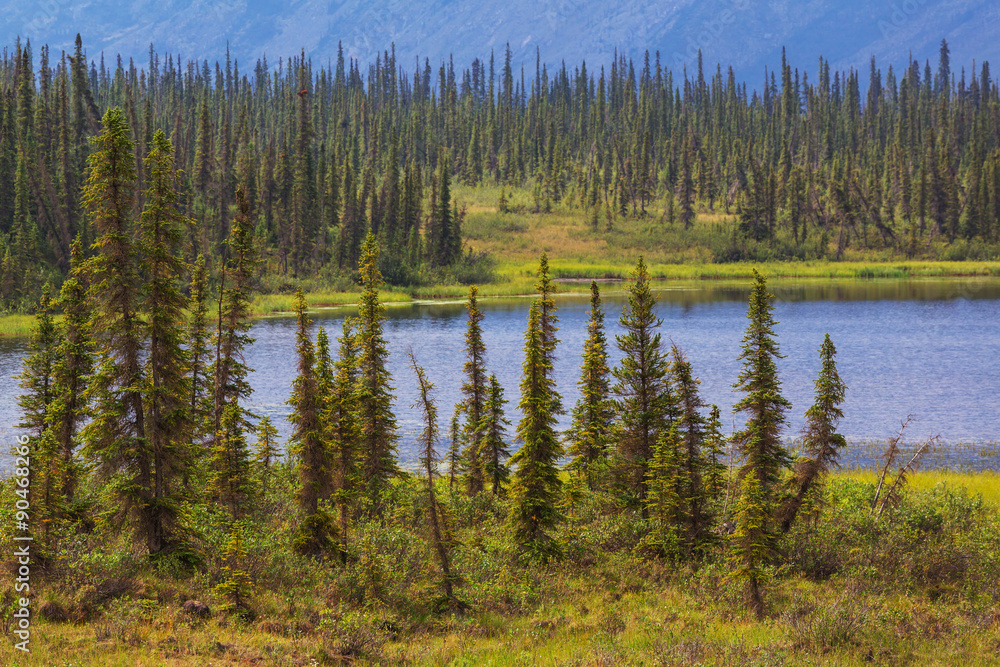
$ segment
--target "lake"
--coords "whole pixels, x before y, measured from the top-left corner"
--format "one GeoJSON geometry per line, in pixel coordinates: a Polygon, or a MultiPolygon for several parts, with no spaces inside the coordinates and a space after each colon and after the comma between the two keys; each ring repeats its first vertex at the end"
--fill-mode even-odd
{"type": "MultiPolygon", "coordinates": [[[[866,442],[891,437],[908,414],[917,419],[907,432],[912,443],[936,434],[942,439],[934,460],[943,465],[997,468],[997,442],[1000,438],[1000,279],[960,279],[840,281],[823,280],[773,281],[769,288],[775,296],[776,331],[783,357],[777,364],[784,394],[792,403],[785,435],[792,440],[802,427],[804,411],[812,404],[815,379],[819,369],[818,348],[827,332],[836,346],[838,371],[848,387],[840,431],[857,445],[843,455],[848,464],[870,465],[881,449],[866,442]]],[[[656,290],[663,345],[679,344],[693,365],[704,402],[720,405],[726,433],[739,426],[730,409],[740,397],[730,388],[739,371],[740,344],[745,328],[749,281],[657,283],[656,290]]],[[[466,320],[464,303],[455,301],[388,305],[385,333],[390,349],[389,366],[395,388],[401,464],[410,468],[416,460],[415,439],[421,428],[414,375],[405,352],[411,348],[433,383],[444,435],[455,403],[460,399],[466,320]]],[[[252,334],[257,340],[247,354],[254,394],[248,405],[255,413],[272,417],[284,440],[290,432],[287,401],[296,370],[294,318],[272,317],[255,321],[252,334]]],[[[488,368],[504,385],[509,419],[516,427],[524,333],[531,297],[481,299],[488,368]]],[[[557,296],[559,327],[555,377],[568,413],[559,418],[562,429],[569,425],[569,410],[578,399],[577,381],[589,307],[589,294],[557,296]]],[[[27,349],[27,340],[0,339],[0,435],[8,446],[16,436],[18,386],[15,378],[27,349]]],[[[612,363],[621,360],[613,341],[626,295],[623,282],[602,284],[612,363]]],[[[344,316],[357,314],[355,308],[324,309],[312,315],[316,327],[326,327],[334,350],[344,316]]]]}

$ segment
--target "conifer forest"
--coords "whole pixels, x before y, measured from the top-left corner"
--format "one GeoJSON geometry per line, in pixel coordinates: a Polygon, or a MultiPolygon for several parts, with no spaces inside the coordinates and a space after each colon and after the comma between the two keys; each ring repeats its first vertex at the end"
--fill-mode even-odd
{"type": "Polygon", "coordinates": [[[906,416],[870,471],[840,468],[850,442],[839,430],[850,388],[838,372],[837,342],[828,334],[810,342],[817,365],[811,406],[793,405],[785,396],[778,361],[784,357],[765,262],[978,262],[995,276],[1000,255],[1000,87],[988,64],[953,68],[943,39],[938,61],[833,72],[828,61],[782,65],[750,85],[721,64],[671,72],[656,53],[599,67],[578,63],[514,67],[509,48],[472,62],[399,62],[390,50],[365,68],[350,58],[315,64],[305,53],[272,62],[186,60],[150,49],[147,63],[88,54],[79,35],[72,54],[21,41],[3,51],[0,67],[0,318],[32,317],[18,378],[20,424],[9,473],[0,476],[0,663],[15,665],[559,664],[566,665],[995,664],[1000,650],[1000,485],[997,473],[919,469],[933,443],[908,440],[906,416]],[[656,262],[744,265],[749,296],[730,413],[702,398],[700,372],[660,317],[656,262]],[[625,307],[605,305],[601,276],[566,273],[568,259],[532,246],[526,301],[519,391],[505,395],[481,306],[517,272],[488,225],[503,223],[510,240],[547,216],[571,218],[574,235],[612,249],[625,307]],[[403,374],[389,372],[385,294],[420,289],[464,300],[464,346],[452,351],[451,376],[461,377],[461,400],[444,405],[414,339],[403,374]],[[295,316],[287,443],[270,417],[253,411],[250,350],[260,298],[278,295],[295,316]],[[564,277],[585,278],[590,298],[575,401],[565,401],[554,375],[564,277]],[[402,464],[395,400],[401,384],[417,389],[417,466],[402,464]],[[314,324],[310,292],[348,293],[357,307],[336,332],[314,324]],[[797,433],[788,426],[793,410],[805,420],[797,433]]]}

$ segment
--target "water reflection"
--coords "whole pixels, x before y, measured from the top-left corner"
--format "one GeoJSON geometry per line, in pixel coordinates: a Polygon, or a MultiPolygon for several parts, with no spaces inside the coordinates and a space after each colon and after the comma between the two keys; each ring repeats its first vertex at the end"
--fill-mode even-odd
{"type": "MultiPolygon", "coordinates": [[[[770,289],[776,296],[777,332],[784,357],[778,365],[784,393],[793,405],[786,434],[792,438],[802,426],[802,415],[812,401],[813,383],[819,367],[817,350],[826,332],[837,345],[839,371],[849,387],[841,432],[857,440],[888,437],[908,413],[920,418],[911,430],[914,437],[940,434],[946,442],[996,440],[1000,434],[1000,403],[995,392],[1000,383],[1000,335],[1000,279],[947,280],[773,281],[770,289]]],[[[704,400],[721,406],[728,431],[737,426],[729,410],[738,397],[730,390],[739,369],[737,358],[746,321],[747,280],[658,283],[656,293],[664,343],[678,343],[692,362],[704,400]]],[[[420,427],[415,382],[405,354],[410,347],[434,384],[443,427],[460,395],[466,313],[462,301],[389,305],[386,326],[400,435],[400,457],[405,465],[415,461],[414,442],[420,427]]],[[[284,439],[290,432],[287,401],[296,366],[294,320],[287,316],[257,320],[251,334],[258,339],[247,355],[254,392],[250,405],[255,412],[272,416],[284,439]]],[[[482,299],[488,368],[504,386],[511,418],[516,424],[524,330],[530,298],[482,299]]],[[[586,332],[588,295],[559,296],[559,334],[555,376],[567,410],[576,402],[580,357],[586,332]]],[[[25,341],[0,340],[0,425],[8,427],[18,421],[16,375],[26,350],[25,341]]],[[[625,295],[622,282],[603,285],[612,364],[621,358],[613,344],[625,295]]],[[[355,308],[324,309],[314,315],[315,327],[324,327],[334,342],[345,316],[357,314],[355,308]]],[[[0,432],[5,442],[13,442],[13,431],[0,432]]],[[[568,426],[569,415],[561,416],[560,427],[568,426]]]]}

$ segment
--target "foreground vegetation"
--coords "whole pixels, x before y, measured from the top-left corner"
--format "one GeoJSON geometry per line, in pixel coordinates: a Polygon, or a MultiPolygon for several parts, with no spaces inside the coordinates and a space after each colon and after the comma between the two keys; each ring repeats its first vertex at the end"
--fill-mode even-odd
{"type": "MultiPolygon", "coordinates": [[[[915,473],[901,503],[876,520],[868,515],[875,488],[871,473],[846,471],[835,476],[818,499],[824,510],[798,525],[779,546],[788,563],[769,572],[770,609],[760,622],[745,610],[741,593],[717,559],[684,566],[640,555],[643,521],[637,512],[618,512],[616,498],[582,488],[560,498],[570,517],[557,533],[567,560],[542,567],[518,565],[516,545],[502,528],[510,505],[489,495],[450,495],[443,479],[438,492],[449,502],[458,595],[470,606],[464,613],[436,610],[438,580],[425,519],[427,505],[417,477],[401,478],[393,487],[394,509],[386,523],[361,523],[356,530],[357,547],[347,563],[317,563],[291,551],[296,481],[294,467],[285,461],[272,469],[268,490],[254,503],[254,520],[247,523],[243,567],[251,576],[248,613],[238,618],[219,610],[228,602],[216,586],[226,580],[227,517],[207,506],[190,508],[200,527],[195,554],[149,561],[126,535],[113,540],[104,531],[75,535],[34,575],[39,606],[30,657],[0,642],[0,661],[11,665],[362,664],[377,663],[477,665],[553,664],[738,665],[817,664],[995,664],[1000,644],[1000,487],[995,474],[915,473]],[[965,489],[981,488],[991,502],[965,489]]],[[[5,582],[3,622],[9,623],[13,593],[5,582]]],[[[3,507],[10,507],[11,483],[3,488],[3,507]]]]}

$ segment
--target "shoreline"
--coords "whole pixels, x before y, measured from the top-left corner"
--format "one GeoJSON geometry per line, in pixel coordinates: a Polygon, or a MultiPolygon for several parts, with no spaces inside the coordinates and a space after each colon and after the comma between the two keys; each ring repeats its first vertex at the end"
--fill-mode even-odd
{"type": "MultiPolygon", "coordinates": [[[[969,279],[979,281],[1000,280],[1000,261],[969,262],[925,261],[848,262],[808,261],[797,262],[714,264],[673,264],[653,263],[648,266],[655,286],[685,282],[717,285],[751,279],[751,269],[757,269],[778,285],[807,280],[810,284],[861,283],[872,281],[903,282],[913,280],[950,280],[969,279]]],[[[589,293],[589,282],[615,284],[627,282],[632,267],[621,264],[602,264],[554,259],[549,263],[554,281],[561,286],[559,294],[576,295],[589,293]]],[[[480,298],[526,297],[534,294],[535,264],[531,262],[510,261],[501,263],[492,282],[480,285],[480,298]]],[[[426,302],[462,301],[468,291],[468,285],[436,284],[411,288],[389,287],[382,292],[382,301],[387,306],[426,302]]],[[[309,312],[355,306],[361,291],[325,291],[321,289],[305,293],[309,312]]],[[[252,318],[280,317],[292,312],[293,293],[264,293],[254,296],[252,318]]],[[[35,320],[33,315],[17,313],[0,315],[0,339],[16,339],[30,336],[35,320]]]]}

